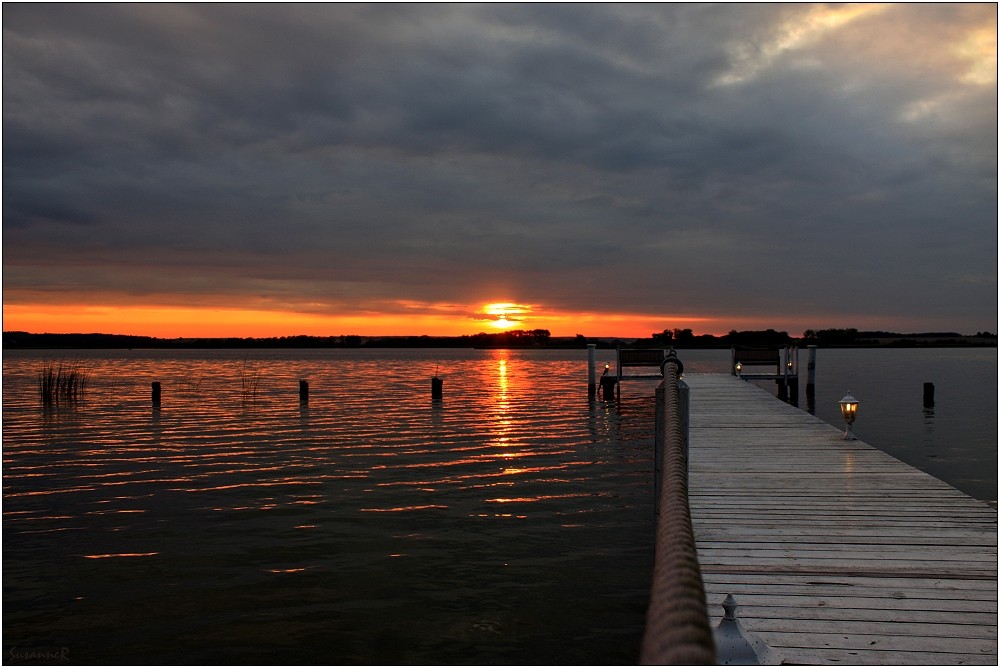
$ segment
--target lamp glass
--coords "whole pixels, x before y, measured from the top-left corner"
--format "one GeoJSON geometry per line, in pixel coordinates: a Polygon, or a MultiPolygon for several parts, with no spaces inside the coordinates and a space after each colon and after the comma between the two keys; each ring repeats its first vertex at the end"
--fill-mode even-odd
{"type": "Polygon", "coordinates": [[[842,415],[845,421],[849,423],[853,423],[856,417],[859,403],[857,399],[855,398],[849,393],[844,398],[840,400],[840,404],[842,415]]]}
{"type": "Polygon", "coordinates": [[[859,404],[858,400],[848,392],[840,402],[841,411],[847,427],[842,438],[846,440],[856,440],[852,430],[852,425],[855,420],[859,404]]]}

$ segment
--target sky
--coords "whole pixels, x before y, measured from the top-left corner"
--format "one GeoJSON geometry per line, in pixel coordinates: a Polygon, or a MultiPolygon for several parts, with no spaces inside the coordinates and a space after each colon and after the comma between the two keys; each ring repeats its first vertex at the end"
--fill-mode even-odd
{"type": "Polygon", "coordinates": [[[126,333],[156,336],[459,335],[510,328],[549,329],[553,336],[643,336],[678,327],[706,333],[772,328],[796,335],[807,329],[849,327],[906,332],[997,330],[997,4],[182,4],[3,4],[3,330],[126,333]]]}

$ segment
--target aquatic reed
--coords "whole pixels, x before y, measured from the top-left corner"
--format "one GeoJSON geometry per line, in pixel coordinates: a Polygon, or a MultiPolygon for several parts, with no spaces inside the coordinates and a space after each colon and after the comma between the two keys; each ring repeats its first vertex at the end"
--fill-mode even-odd
{"type": "Polygon", "coordinates": [[[241,372],[241,378],[242,400],[243,404],[252,403],[256,402],[261,373],[262,369],[259,365],[250,369],[248,360],[244,360],[243,366],[241,372]]]}
{"type": "Polygon", "coordinates": [[[40,398],[45,405],[76,401],[82,396],[88,381],[88,372],[77,363],[66,364],[62,363],[45,362],[38,374],[38,382],[40,398]]]}

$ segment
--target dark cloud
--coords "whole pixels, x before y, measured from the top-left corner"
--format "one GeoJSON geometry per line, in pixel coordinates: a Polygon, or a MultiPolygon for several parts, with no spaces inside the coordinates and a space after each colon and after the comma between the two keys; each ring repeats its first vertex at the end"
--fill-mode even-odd
{"type": "Polygon", "coordinates": [[[513,300],[571,309],[787,317],[803,313],[857,315],[973,330],[991,328],[996,322],[996,7],[992,5],[667,5],[13,4],[4,5],[4,301],[78,293],[186,300],[195,303],[263,298],[302,309],[335,310],[395,299],[445,303],[490,299],[485,290],[502,287],[513,300]]]}

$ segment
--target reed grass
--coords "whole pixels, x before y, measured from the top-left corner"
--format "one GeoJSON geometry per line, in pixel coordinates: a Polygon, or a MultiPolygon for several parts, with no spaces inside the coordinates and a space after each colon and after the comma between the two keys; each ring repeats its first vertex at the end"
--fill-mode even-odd
{"type": "Polygon", "coordinates": [[[88,382],[89,372],[77,363],[66,364],[62,363],[46,362],[38,372],[38,383],[40,398],[45,405],[57,404],[63,402],[73,402],[81,398],[88,382]]]}
{"type": "Polygon", "coordinates": [[[244,360],[243,366],[241,370],[241,380],[242,400],[243,404],[254,403],[256,402],[262,369],[259,365],[255,367],[251,368],[247,360],[244,360]]]}

